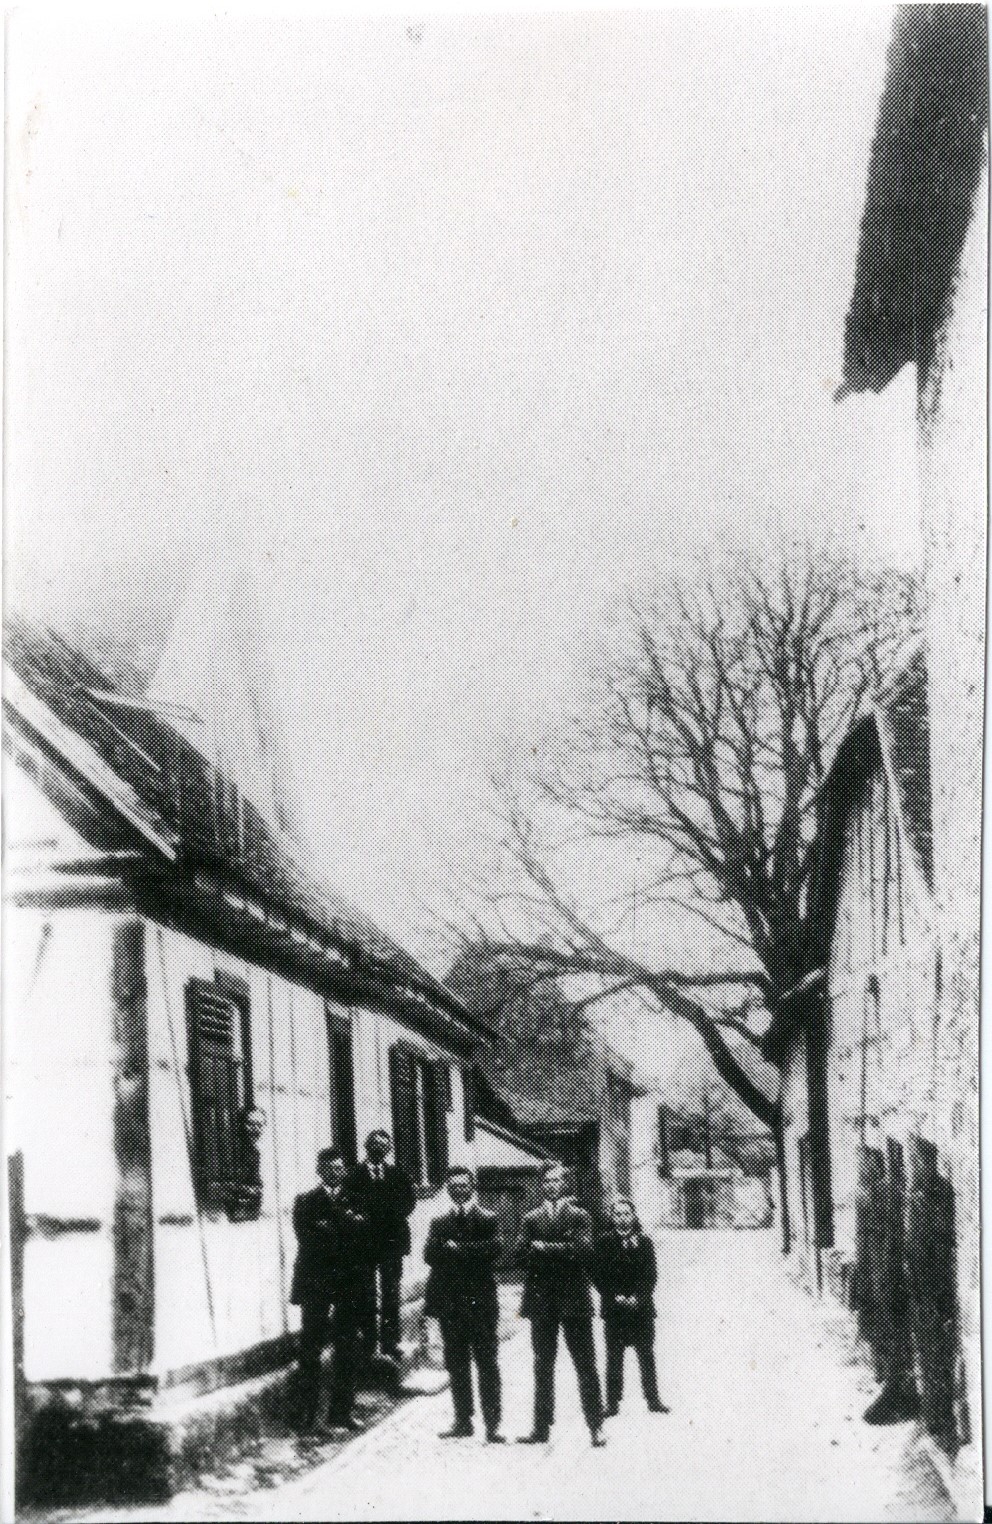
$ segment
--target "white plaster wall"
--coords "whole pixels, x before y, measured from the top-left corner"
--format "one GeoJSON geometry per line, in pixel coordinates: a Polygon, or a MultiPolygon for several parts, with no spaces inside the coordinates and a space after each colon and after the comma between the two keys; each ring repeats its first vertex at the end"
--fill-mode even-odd
{"type": "Polygon", "coordinates": [[[835,1247],[853,1257],[858,1183],[857,1151],[861,1141],[862,1057],[866,992],[872,976],[878,981],[880,1038],[868,1047],[865,1075],[865,1143],[884,1151],[887,1138],[904,1144],[910,1131],[931,1138],[935,1132],[933,1098],[936,971],[932,902],[904,836],[883,771],[877,770],[863,804],[848,821],[835,933],[828,966],[831,1030],[827,1074],[828,1112],[835,1247]],[[889,832],[892,877],[887,894],[884,889],[884,842],[889,832]]]}
{"type": "Polygon", "coordinates": [[[323,1000],[309,991],[171,930],[148,924],[147,951],[156,1304],[155,1371],[162,1373],[214,1357],[233,1354],[295,1328],[298,1314],[286,1304],[296,1244],[290,1220],[294,1197],[313,1183],[315,1152],[332,1140],[329,1061],[323,1000]],[[244,979],[250,989],[254,1099],[270,1118],[260,1146],[263,1193],[261,1216],[256,1222],[231,1223],[223,1213],[197,1211],[186,1138],[190,1117],[184,990],[190,978],[212,979],[220,969],[244,979]]]}
{"type": "Polygon", "coordinates": [[[5,916],[4,1011],[7,1051],[5,1124],[11,1148],[24,1155],[25,1212],[31,1217],[97,1222],[97,1229],[46,1236],[30,1233],[24,1252],[25,1372],[28,1380],[96,1380],[112,1374],[113,1221],[116,1189],[116,1165],[113,1142],[114,1074],[113,939],[122,919],[94,909],[44,911],[8,905],[5,916]]]}
{"type": "MultiPolygon", "coordinates": [[[[229,1355],[298,1327],[298,1311],[287,1303],[296,1248],[291,1219],[294,1197],[315,1184],[315,1153],[333,1139],[328,1038],[322,997],[173,931],[148,924],[147,955],[155,1238],[156,1322],[154,1370],[163,1373],[218,1356],[229,1355]],[[189,1115],[184,989],[191,977],[211,979],[222,968],[248,982],[251,1002],[252,1052],[255,1100],[270,1119],[261,1143],[263,1194],[261,1217],[254,1223],[230,1223],[222,1213],[197,1213],[184,1127],[189,1115]]],[[[460,1069],[451,1055],[387,1017],[364,1009],[351,1009],[358,1146],[375,1126],[393,1131],[387,1049],[397,1040],[419,1048],[428,1058],[447,1058],[452,1072],[452,1107],[448,1115],[449,1158],[472,1163],[475,1149],[464,1138],[464,1100],[460,1069]]],[[[406,1291],[417,1292],[426,1276],[422,1253],[429,1222],[440,1206],[436,1197],[419,1201],[412,1220],[413,1252],[407,1263],[406,1291]]]]}
{"type": "Polygon", "coordinates": [[[633,1096],[631,1103],[630,1143],[631,1147],[631,1192],[639,1217],[648,1231],[661,1221],[665,1205],[659,1173],[658,1146],[658,1111],[660,1096],[656,1091],[643,1096],[633,1096]]]}
{"type": "Polygon", "coordinates": [[[982,751],[986,592],[987,244],[988,208],[987,176],[983,174],[962,256],[952,310],[938,367],[921,388],[921,485],[930,614],[929,668],[935,841],[934,846],[938,925],[943,961],[943,987],[937,1037],[936,1143],[956,1191],[959,1279],[969,1407],[977,1454],[981,1430],[979,1267],[979,1014],[982,751]]]}

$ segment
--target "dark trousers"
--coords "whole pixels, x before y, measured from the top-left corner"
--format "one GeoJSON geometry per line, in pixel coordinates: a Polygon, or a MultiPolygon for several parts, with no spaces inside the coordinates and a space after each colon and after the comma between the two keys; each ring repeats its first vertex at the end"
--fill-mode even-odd
{"type": "Polygon", "coordinates": [[[606,1347],[606,1400],[608,1409],[618,1409],[623,1393],[623,1372],[625,1352],[628,1347],[633,1347],[639,1364],[643,1394],[649,1405],[656,1405],[659,1401],[654,1345],[654,1320],[641,1320],[635,1323],[620,1318],[606,1317],[603,1322],[606,1347]]]}
{"type": "Polygon", "coordinates": [[[350,1311],[341,1306],[331,1316],[331,1303],[329,1298],[304,1302],[301,1308],[301,1326],[299,1340],[299,1357],[301,1416],[305,1423],[313,1423],[318,1415],[321,1381],[321,1356],[329,1339],[334,1345],[328,1395],[328,1415],[333,1421],[350,1417],[354,1399],[356,1380],[357,1326],[350,1311]]]}
{"type": "Polygon", "coordinates": [[[498,1430],[501,1420],[501,1378],[498,1363],[497,1319],[484,1314],[479,1316],[443,1318],[439,1320],[446,1368],[449,1374],[456,1426],[467,1426],[471,1421],[474,1410],[471,1366],[474,1360],[477,1376],[480,1406],[487,1432],[498,1430]]]}
{"type": "Polygon", "coordinates": [[[558,1317],[553,1315],[532,1318],[531,1325],[535,1372],[534,1430],[538,1433],[546,1433],[553,1423],[555,1406],[554,1375],[558,1349],[559,1329],[562,1333],[577,1375],[582,1410],[590,1430],[597,1430],[602,1424],[602,1401],[597,1368],[591,1317],[558,1317]]]}
{"type": "Polygon", "coordinates": [[[400,1332],[400,1310],[403,1256],[396,1254],[381,1257],[366,1264],[365,1271],[364,1303],[362,1319],[362,1329],[369,1353],[378,1348],[385,1352],[392,1352],[399,1346],[400,1332]]]}

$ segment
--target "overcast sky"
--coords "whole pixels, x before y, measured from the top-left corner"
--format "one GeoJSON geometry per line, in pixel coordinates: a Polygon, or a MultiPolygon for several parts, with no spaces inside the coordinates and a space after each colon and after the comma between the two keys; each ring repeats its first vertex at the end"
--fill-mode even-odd
{"type": "Polygon", "coordinates": [[[115,629],[159,629],[192,579],[254,583],[244,614],[267,651],[316,859],[344,892],[425,956],[433,956],[423,906],[437,903],[449,864],[469,851],[500,737],[529,750],[569,702],[598,628],[648,573],[732,532],[758,557],[789,535],[841,538],[867,558],[917,556],[913,379],[906,375],[881,398],[832,403],[891,12],[866,8],[368,21],[86,26],[13,17],[9,47],[7,599],[58,621],[82,613],[115,629]]]}

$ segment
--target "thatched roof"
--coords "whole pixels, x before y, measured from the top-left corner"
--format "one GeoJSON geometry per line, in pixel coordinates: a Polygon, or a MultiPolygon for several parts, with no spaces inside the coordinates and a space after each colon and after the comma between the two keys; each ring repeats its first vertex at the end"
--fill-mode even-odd
{"type": "Polygon", "coordinates": [[[456,998],[359,910],[308,872],[292,838],[277,835],[251,801],[155,706],[141,701],[137,672],[109,671],[54,632],[8,616],[4,652],[9,675],[4,691],[4,712],[11,739],[20,733],[76,781],[80,812],[72,824],[102,847],[131,847],[140,850],[144,885],[158,884],[161,894],[202,927],[212,922],[218,932],[229,929],[246,956],[298,973],[305,981],[344,998],[355,991],[399,1002],[419,1021],[452,1020],[462,1032],[487,1035],[456,998]]]}

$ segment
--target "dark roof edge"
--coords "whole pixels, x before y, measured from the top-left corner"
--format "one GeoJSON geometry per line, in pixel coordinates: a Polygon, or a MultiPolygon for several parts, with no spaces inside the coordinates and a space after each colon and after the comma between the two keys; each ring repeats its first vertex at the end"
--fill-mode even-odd
{"type": "Polygon", "coordinates": [[[899,7],[895,19],[869,163],[852,294],[845,326],[842,383],[835,400],[856,392],[883,390],[906,364],[916,362],[922,380],[931,368],[952,301],[962,251],[982,176],[987,173],[988,85],[988,25],[984,4],[910,4],[899,7]]]}

